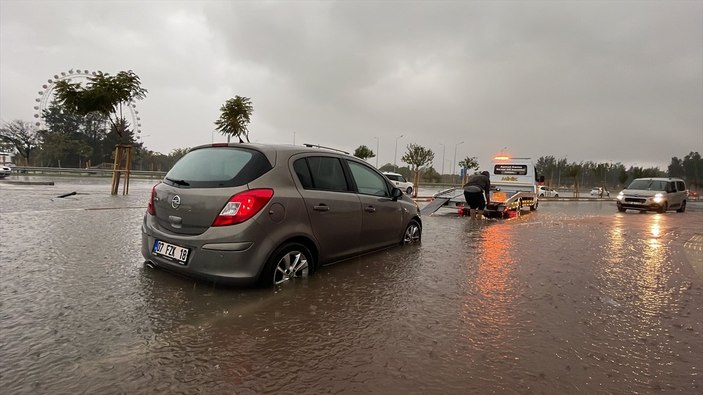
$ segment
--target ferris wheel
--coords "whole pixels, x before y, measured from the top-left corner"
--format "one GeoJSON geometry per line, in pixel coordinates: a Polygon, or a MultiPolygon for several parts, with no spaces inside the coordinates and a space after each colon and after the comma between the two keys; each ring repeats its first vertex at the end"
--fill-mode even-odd
{"type": "MultiPolygon", "coordinates": [[[[55,86],[60,81],[68,80],[73,83],[81,83],[82,85],[89,82],[89,78],[98,75],[100,71],[95,71],[75,69],[53,75],[53,78],[49,78],[46,83],[42,85],[42,90],[38,92],[38,96],[35,100],[37,104],[34,107],[35,112],[33,117],[36,119],[35,126],[41,128],[46,126],[43,120],[43,113],[48,107],[53,96],[55,86]]],[[[130,101],[127,105],[127,115],[131,120],[131,124],[135,134],[136,138],[140,138],[141,130],[141,126],[139,114],[134,101],[130,101]]]]}

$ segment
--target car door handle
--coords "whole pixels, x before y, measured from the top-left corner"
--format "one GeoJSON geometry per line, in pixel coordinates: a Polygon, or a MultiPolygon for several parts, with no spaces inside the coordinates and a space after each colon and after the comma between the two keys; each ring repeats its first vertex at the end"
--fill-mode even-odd
{"type": "Polygon", "coordinates": [[[368,212],[372,212],[371,213],[376,211],[376,208],[372,206],[366,206],[364,210],[368,212]]]}
{"type": "Polygon", "coordinates": [[[331,209],[325,204],[320,204],[315,206],[312,208],[316,211],[328,211],[331,209]]]}

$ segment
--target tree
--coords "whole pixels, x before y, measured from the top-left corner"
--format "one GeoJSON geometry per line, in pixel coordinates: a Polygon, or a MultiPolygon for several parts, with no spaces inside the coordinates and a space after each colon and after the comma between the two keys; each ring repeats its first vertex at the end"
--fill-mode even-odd
{"type": "MultiPolygon", "coordinates": [[[[88,162],[92,164],[99,164],[103,162],[109,162],[114,149],[114,145],[119,142],[119,138],[111,138],[107,143],[108,131],[108,121],[106,117],[96,111],[85,115],[81,115],[69,112],[62,107],[54,100],[48,108],[44,110],[42,116],[46,125],[47,130],[42,133],[42,149],[40,153],[42,161],[46,160],[51,163],[56,159],[61,161],[63,165],[76,165],[82,168],[82,162],[88,162]],[[67,146],[68,150],[63,153],[64,159],[57,158],[55,147],[50,147],[48,142],[53,139],[59,141],[66,140],[50,135],[60,135],[78,143],[67,146]]],[[[126,133],[130,143],[133,143],[130,133],[126,133]]]]}
{"type": "Polygon", "coordinates": [[[574,178],[574,184],[575,192],[574,196],[577,197],[579,196],[579,176],[582,172],[583,166],[582,164],[573,163],[567,165],[564,173],[568,176],[574,178]]]}
{"type": "Polygon", "coordinates": [[[430,165],[434,159],[434,154],[431,149],[427,149],[416,144],[409,144],[407,147],[407,151],[401,159],[404,162],[410,165],[414,175],[413,180],[414,185],[413,190],[413,197],[416,197],[418,189],[421,170],[422,166],[430,165]]]}
{"type": "Polygon", "coordinates": [[[13,145],[25,160],[26,165],[30,165],[30,156],[33,150],[39,145],[40,139],[37,131],[30,123],[19,120],[15,120],[4,124],[0,129],[0,140],[7,142],[13,145]]]}
{"type": "Polygon", "coordinates": [[[422,178],[424,181],[437,183],[441,181],[441,176],[434,168],[430,166],[430,167],[426,169],[424,173],[422,174],[422,178]]]}
{"type": "Polygon", "coordinates": [[[100,72],[90,78],[87,85],[84,89],[80,83],[71,83],[67,80],[58,81],[54,89],[57,100],[64,108],[73,113],[84,115],[96,112],[106,117],[116,132],[120,143],[129,125],[123,115],[123,106],[132,104],[136,100],[140,100],[146,97],[147,90],[141,87],[140,79],[132,70],[120,72],[114,76],[100,72]]]}
{"type": "Polygon", "coordinates": [[[374,158],[375,156],[374,152],[366,146],[365,145],[361,145],[355,150],[353,155],[358,158],[365,160],[369,158],[374,158]]]}
{"type": "Polygon", "coordinates": [[[557,168],[557,162],[554,156],[543,156],[538,159],[535,165],[537,175],[544,175],[545,177],[549,176],[549,181],[548,185],[553,185],[553,180],[555,171],[557,168]]]}
{"type": "Polygon", "coordinates": [[[253,107],[249,98],[236,95],[238,96],[227,100],[220,108],[221,114],[219,119],[215,121],[216,129],[223,135],[228,135],[228,143],[230,137],[237,137],[240,143],[243,143],[242,136],[249,142],[248,133],[248,126],[253,111],[253,107]]]}
{"type": "Polygon", "coordinates": [[[703,176],[703,160],[698,152],[690,152],[688,155],[684,156],[682,163],[684,169],[684,173],[686,178],[691,185],[696,187],[696,188],[700,187],[700,177],[703,176]]]}
{"type": "Polygon", "coordinates": [[[671,177],[681,177],[685,175],[685,172],[682,160],[676,157],[672,157],[671,162],[668,167],[668,176],[671,177]]]}
{"type": "MultiPolygon", "coordinates": [[[[467,175],[468,174],[470,170],[474,169],[478,170],[479,166],[477,157],[468,157],[468,156],[459,162],[459,166],[464,169],[465,169],[465,174],[467,175]]],[[[463,185],[463,180],[462,183],[463,185]]]]}

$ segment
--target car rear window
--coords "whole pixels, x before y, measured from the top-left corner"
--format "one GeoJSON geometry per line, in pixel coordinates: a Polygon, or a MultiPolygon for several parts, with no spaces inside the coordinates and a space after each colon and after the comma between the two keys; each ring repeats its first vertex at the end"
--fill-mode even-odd
{"type": "Polygon", "coordinates": [[[251,149],[236,147],[207,147],[188,152],[184,157],[180,159],[166,175],[165,182],[172,185],[187,187],[207,188],[240,186],[252,181],[269,171],[272,167],[268,160],[261,152],[251,149]]]}

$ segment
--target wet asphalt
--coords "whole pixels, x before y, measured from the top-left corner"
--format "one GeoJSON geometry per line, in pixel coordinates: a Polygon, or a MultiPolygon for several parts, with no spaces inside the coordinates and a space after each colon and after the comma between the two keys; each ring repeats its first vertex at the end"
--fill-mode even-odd
{"type": "Polygon", "coordinates": [[[140,251],[140,227],[152,181],[133,180],[127,196],[109,194],[109,179],[55,179],[55,186],[0,184],[0,387],[5,394],[122,393],[195,393],[218,394],[312,393],[436,394],[703,393],[703,203],[690,204],[686,213],[617,213],[613,201],[572,202],[542,201],[538,211],[508,220],[472,221],[447,209],[423,218],[422,245],[394,248],[325,267],[313,277],[280,288],[260,289],[224,288],[144,267],[140,251]],[[70,192],[77,194],[63,198],[55,197],[70,192]]]}

